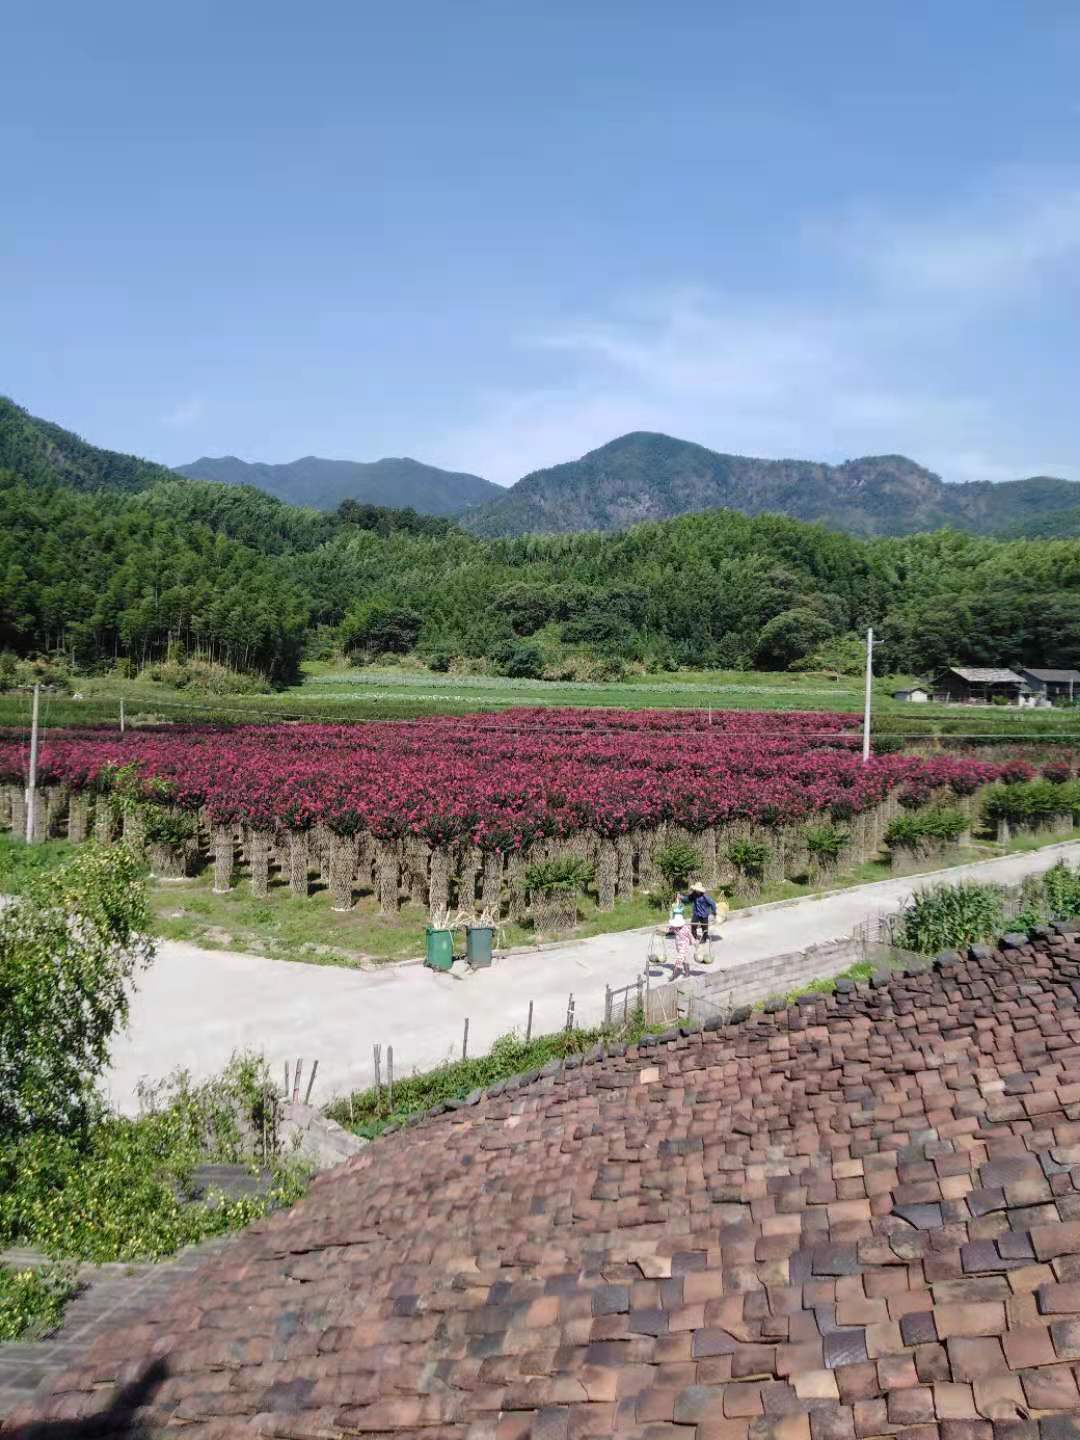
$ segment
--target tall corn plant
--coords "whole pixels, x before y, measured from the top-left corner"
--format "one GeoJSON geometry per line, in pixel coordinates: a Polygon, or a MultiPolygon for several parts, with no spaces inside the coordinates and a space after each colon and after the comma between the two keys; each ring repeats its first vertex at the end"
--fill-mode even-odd
{"type": "Polygon", "coordinates": [[[898,934],[899,943],[905,948],[923,954],[930,954],[992,938],[1002,931],[1005,921],[1004,891],[998,885],[961,882],[956,884],[943,884],[915,891],[902,914],[898,934]]]}

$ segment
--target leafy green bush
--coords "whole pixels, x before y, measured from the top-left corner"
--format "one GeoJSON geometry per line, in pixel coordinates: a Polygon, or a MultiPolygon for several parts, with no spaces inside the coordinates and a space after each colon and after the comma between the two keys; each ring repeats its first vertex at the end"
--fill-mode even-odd
{"type": "Polygon", "coordinates": [[[514,646],[501,668],[507,677],[522,679],[539,678],[543,675],[545,660],[544,652],[537,643],[527,641],[514,646]]]}
{"type": "Polygon", "coordinates": [[[217,1081],[193,1088],[182,1073],[143,1097],[153,1108],[136,1119],[99,1113],[79,1135],[41,1130],[15,1137],[0,1146],[0,1242],[30,1244],[53,1256],[97,1261],[156,1259],[204,1238],[242,1227],[274,1205],[292,1202],[301,1193],[307,1175],[294,1163],[261,1157],[274,1176],[268,1196],[192,1201],[191,1176],[200,1161],[243,1163],[250,1154],[252,1137],[257,1153],[272,1090],[260,1061],[241,1056],[217,1081]]]}
{"type": "Polygon", "coordinates": [[[805,842],[810,855],[817,860],[829,862],[838,859],[849,839],[849,833],[832,825],[824,825],[809,828],[805,833],[805,842]]]}
{"type": "Polygon", "coordinates": [[[929,844],[942,843],[954,841],[968,828],[970,822],[960,811],[947,807],[938,807],[926,811],[909,813],[899,816],[890,823],[885,834],[885,841],[890,848],[916,850],[929,844]]]}
{"type": "Polygon", "coordinates": [[[984,813],[990,821],[1004,820],[1018,826],[1035,826],[1047,823],[1057,816],[1076,812],[1080,807],[1080,788],[1075,781],[1061,783],[1043,778],[993,786],[984,800],[984,813]]]}
{"type": "Polygon", "coordinates": [[[92,1089],[107,1062],[111,1038],[127,1021],[130,982],[154,954],[141,860],[127,846],[105,849],[81,847],[67,864],[32,881],[23,896],[0,912],[0,1138],[35,1129],[68,1133],[82,1128],[93,1108],[92,1089]]]}
{"type": "Polygon", "coordinates": [[[915,891],[902,913],[898,935],[902,947],[924,954],[931,954],[994,937],[1005,927],[1004,894],[998,885],[959,881],[955,884],[943,884],[915,891]]]}
{"type": "Polygon", "coordinates": [[[771,848],[767,843],[747,840],[735,840],[728,849],[727,856],[730,863],[748,879],[761,879],[771,854],[771,848]]]}
{"type": "Polygon", "coordinates": [[[56,1329],[62,1320],[64,1308],[78,1287],[71,1266],[50,1265],[46,1267],[16,1270],[0,1266],[0,1341],[40,1338],[56,1329]]]}
{"type": "Polygon", "coordinates": [[[564,857],[548,861],[536,862],[525,870],[525,887],[530,894],[550,895],[555,894],[579,894],[593,879],[593,869],[585,860],[575,857],[564,857]]]}
{"type": "Polygon", "coordinates": [[[1042,875],[1042,887],[1049,918],[1068,918],[1080,914],[1080,867],[1073,871],[1064,861],[1059,861],[1042,875]]]}
{"type": "Polygon", "coordinates": [[[683,840],[675,840],[665,845],[657,852],[655,862],[669,889],[675,891],[684,889],[690,879],[701,866],[702,861],[700,853],[695,847],[683,840]]]}
{"type": "Polygon", "coordinates": [[[140,808],[143,825],[143,836],[146,844],[164,845],[177,850],[196,837],[197,827],[194,816],[169,806],[150,802],[140,808]]]}
{"type": "Polygon", "coordinates": [[[75,853],[76,847],[64,841],[28,845],[22,840],[0,832],[0,895],[11,896],[21,894],[36,881],[70,859],[75,853]]]}

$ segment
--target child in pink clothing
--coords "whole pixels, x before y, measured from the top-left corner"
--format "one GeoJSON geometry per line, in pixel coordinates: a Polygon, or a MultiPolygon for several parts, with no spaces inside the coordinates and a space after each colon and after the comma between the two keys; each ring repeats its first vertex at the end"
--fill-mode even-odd
{"type": "Polygon", "coordinates": [[[683,915],[680,913],[673,916],[670,923],[673,936],[676,954],[676,969],[681,962],[683,976],[690,976],[690,959],[693,949],[693,937],[691,928],[683,915]]]}

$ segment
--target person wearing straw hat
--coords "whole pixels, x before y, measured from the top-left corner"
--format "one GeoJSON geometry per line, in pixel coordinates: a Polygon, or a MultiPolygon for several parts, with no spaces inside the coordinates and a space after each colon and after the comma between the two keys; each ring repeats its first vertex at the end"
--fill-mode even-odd
{"type": "MultiPolygon", "coordinates": [[[[717,903],[708,894],[700,880],[691,880],[688,892],[682,903],[691,906],[691,934],[693,939],[703,946],[709,941],[710,919],[715,917],[718,923],[723,919],[717,903]]],[[[726,901],[722,901],[725,915],[727,910],[726,901]]]]}

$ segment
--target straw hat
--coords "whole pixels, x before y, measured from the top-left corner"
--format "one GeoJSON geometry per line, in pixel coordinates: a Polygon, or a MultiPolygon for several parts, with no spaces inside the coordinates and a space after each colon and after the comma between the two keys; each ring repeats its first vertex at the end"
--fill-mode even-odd
{"type": "Polygon", "coordinates": [[[705,893],[705,888],[700,880],[692,880],[689,885],[689,893],[705,893]]]}

